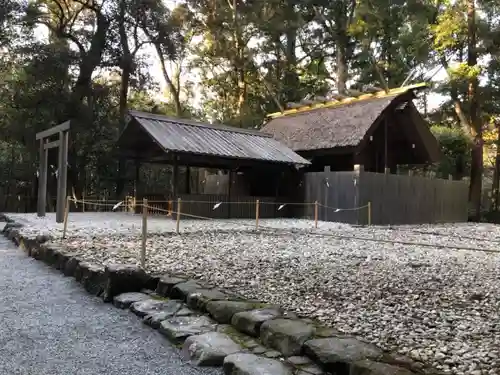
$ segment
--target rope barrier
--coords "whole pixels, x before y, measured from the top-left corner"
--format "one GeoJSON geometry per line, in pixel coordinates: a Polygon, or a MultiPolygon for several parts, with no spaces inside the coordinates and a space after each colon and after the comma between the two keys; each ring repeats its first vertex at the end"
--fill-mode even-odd
{"type": "Polygon", "coordinates": [[[319,206],[334,210],[336,212],[347,211],[351,211],[360,210],[366,208],[367,208],[370,206],[369,204],[362,206],[350,208],[339,208],[327,206],[320,203],[319,202],[319,206]]]}
{"type": "MultiPolygon", "coordinates": [[[[172,214],[180,215],[181,217],[184,216],[190,218],[201,219],[209,221],[211,220],[214,221],[220,221],[221,219],[216,218],[212,218],[203,216],[179,212],[177,211],[171,211],[172,214]]],[[[226,223],[249,227],[256,229],[254,224],[250,224],[242,222],[232,221],[225,219],[223,219],[225,224],[226,223]]],[[[273,229],[281,230],[281,228],[276,228],[264,226],[259,225],[259,230],[260,228],[267,229],[273,229]]],[[[169,212],[168,210],[162,209],[156,209],[163,212],[169,212]]],[[[147,208],[151,208],[151,206],[147,206],[147,208]]],[[[137,205],[142,206],[142,203],[137,205]]]]}
{"type": "MultiPolygon", "coordinates": [[[[83,200],[79,199],[71,198],[71,201],[75,203],[79,203],[87,205],[104,206],[114,206],[118,203],[127,203],[123,200],[105,200],[106,203],[101,203],[104,201],[96,200],[83,200]]],[[[220,204],[256,204],[256,201],[246,201],[242,202],[238,201],[232,202],[228,202],[222,201],[218,202],[210,201],[188,200],[182,200],[183,203],[203,203],[215,205],[220,204]]],[[[292,205],[307,206],[314,206],[316,202],[273,202],[259,201],[259,204],[275,205],[282,206],[292,205]]],[[[332,207],[319,203],[316,204],[321,207],[327,208],[338,212],[343,211],[351,211],[364,209],[369,207],[369,204],[361,206],[349,208],[332,207]]],[[[171,203],[173,200],[165,201],[154,201],[148,200],[148,207],[155,210],[166,211],[157,207],[151,206],[151,204],[158,203],[171,203]]],[[[142,205],[136,202],[136,206],[140,207],[142,205]]]]}
{"type": "Polygon", "coordinates": [[[71,198],[70,201],[75,203],[79,203],[87,205],[98,206],[108,206],[106,207],[112,206],[112,207],[116,206],[117,203],[123,202],[126,203],[123,201],[116,201],[116,203],[108,203],[90,202],[71,198]]]}
{"type": "MultiPolygon", "coordinates": [[[[219,203],[224,204],[252,204],[250,205],[256,204],[256,201],[211,201],[189,200],[182,200],[183,203],[198,203],[215,204],[219,203]]],[[[260,201],[259,204],[282,205],[314,205],[314,202],[284,202],[264,201],[260,201]]],[[[148,203],[168,203],[174,200],[166,201],[156,201],[148,200],[148,203]]]]}
{"type": "Polygon", "coordinates": [[[495,253],[500,253],[500,250],[494,249],[482,248],[446,245],[417,242],[402,241],[396,240],[388,240],[384,239],[368,238],[355,236],[339,235],[331,233],[317,233],[311,232],[310,235],[335,237],[341,239],[350,239],[375,242],[386,243],[398,244],[410,246],[430,247],[440,249],[445,249],[462,250],[478,252],[495,253]]]}
{"type": "MultiPolygon", "coordinates": [[[[310,229],[304,228],[297,231],[315,236],[330,237],[342,239],[366,241],[382,243],[399,244],[405,246],[411,246],[428,247],[436,249],[447,249],[491,253],[500,253],[500,250],[495,249],[471,247],[467,246],[446,245],[421,242],[404,241],[373,238],[339,234],[328,232],[315,232],[310,229]]],[[[175,214],[181,217],[185,217],[210,221],[219,221],[220,219],[185,213],[175,211],[171,211],[159,208],[153,207],[148,204],[137,203],[136,206],[148,209],[154,209],[162,212],[175,214]]],[[[290,233],[294,229],[286,228],[278,228],[265,225],[258,225],[258,230],[275,233],[290,233]]],[[[232,221],[224,219],[224,222],[240,226],[250,227],[255,230],[257,229],[255,225],[239,221],[232,221]]],[[[68,203],[71,201],[78,201],[81,203],[88,203],[72,198],[68,198],[68,203]]],[[[65,237],[67,222],[65,222],[65,228],[63,238],[65,237]]],[[[358,207],[358,209],[369,207],[371,205],[365,205],[367,206],[358,207]]],[[[109,206],[112,204],[104,204],[103,205],[109,206]]],[[[67,221],[67,215],[64,220],[67,221]]],[[[333,208],[331,207],[325,206],[328,208],[333,208]]]]}
{"type": "Polygon", "coordinates": [[[441,237],[451,237],[455,238],[459,237],[461,239],[471,240],[481,242],[489,242],[496,243],[500,244],[500,239],[489,239],[471,236],[458,235],[454,234],[446,234],[429,231],[414,230],[410,229],[410,230],[388,227],[389,228],[384,228],[389,231],[408,232],[419,234],[436,236],[441,237]]]}

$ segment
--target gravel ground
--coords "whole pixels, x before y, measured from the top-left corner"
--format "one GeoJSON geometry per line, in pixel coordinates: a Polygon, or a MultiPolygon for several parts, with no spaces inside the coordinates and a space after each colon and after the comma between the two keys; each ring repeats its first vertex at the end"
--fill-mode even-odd
{"type": "MultiPolygon", "coordinates": [[[[321,223],[318,230],[312,231],[312,222],[305,220],[261,220],[262,226],[285,229],[279,231],[263,230],[259,234],[252,230],[253,221],[181,221],[183,236],[172,234],[176,223],[169,219],[153,219],[148,222],[148,268],[155,271],[180,272],[230,288],[248,297],[279,304],[305,315],[314,317],[343,331],[430,363],[448,373],[465,375],[500,374],[500,253],[473,251],[462,248],[500,250],[500,227],[487,224],[466,224],[360,228],[338,223],[321,223]],[[368,241],[367,238],[405,242],[399,243],[368,241]]],[[[119,261],[137,262],[140,245],[140,216],[118,214],[72,214],[66,243],[91,261],[102,263],[119,261]]],[[[29,226],[24,231],[38,234],[43,231],[59,237],[61,227],[46,219],[34,219],[33,215],[20,215],[29,226]]]]}
{"type": "Polygon", "coordinates": [[[65,375],[69,374],[90,375],[134,375],[138,374],[151,375],[210,375],[223,374],[220,370],[195,368],[183,361],[175,348],[171,346],[159,333],[144,326],[128,311],[119,310],[85,293],[78,284],[38,262],[28,258],[2,236],[0,243],[0,374],[19,375],[65,375]]]}

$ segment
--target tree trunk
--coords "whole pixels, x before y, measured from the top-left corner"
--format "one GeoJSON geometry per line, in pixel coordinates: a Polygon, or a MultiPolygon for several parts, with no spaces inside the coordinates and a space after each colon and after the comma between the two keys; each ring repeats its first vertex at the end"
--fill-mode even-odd
{"type": "MultiPolygon", "coordinates": [[[[481,197],[482,187],[483,165],[483,149],[482,128],[481,121],[479,117],[478,86],[478,81],[477,76],[469,79],[468,92],[470,107],[470,124],[472,128],[473,146],[471,153],[471,169],[469,197],[474,211],[472,219],[476,221],[480,219],[481,211],[481,197]]],[[[468,0],[467,5],[468,37],[468,56],[467,60],[469,68],[477,65],[476,35],[475,8],[475,0],[468,0]]]]}
{"type": "Polygon", "coordinates": [[[174,102],[175,109],[176,113],[176,116],[181,117],[183,113],[183,109],[180,100],[180,87],[176,87],[169,75],[166,69],[166,62],[161,49],[161,46],[155,43],[155,48],[157,52],[163,76],[167,85],[167,88],[174,102]]]}
{"type": "Polygon", "coordinates": [[[344,30],[339,30],[336,45],[336,56],[337,78],[337,89],[340,94],[345,94],[347,88],[346,83],[348,78],[347,59],[346,53],[347,51],[347,46],[348,38],[346,34],[345,36],[344,30]]]}
{"type": "MultiPolygon", "coordinates": [[[[125,7],[125,1],[120,2],[120,13],[118,29],[119,29],[120,41],[122,49],[122,57],[120,63],[122,73],[120,86],[119,109],[119,134],[121,134],[125,128],[128,105],[128,94],[130,81],[130,77],[132,73],[133,65],[133,57],[129,47],[128,38],[125,25],[126,10],[125,7]]],[[[118,167],[116,185],[116,196],[118,200],[123,193],[124,185],[124,174],[126,166],[126,162],[123,156],[119,155],[118,160],[118,167]]]]}
{"type": "Polygon", "coordinates": [[[496,151],[495,164],[493,180],[492,185],[492,207],[494,211],[498,211],[500,204],[499,200],[500,170],[500,121],[496,126],[497,132],[496,151]]]}
{"type": "Polygon", "coordinates": [[[285,57],[286,61],[286,65],[284,74],[285,102],[293,102],[297,101],[301,99],[298,88],[299,84],[299,80],[298,75],[296,70],[297,60],[296,54],[297,32],[295,26],[289,26],[285,33],[286,39],[286,55],[285,57]]]}

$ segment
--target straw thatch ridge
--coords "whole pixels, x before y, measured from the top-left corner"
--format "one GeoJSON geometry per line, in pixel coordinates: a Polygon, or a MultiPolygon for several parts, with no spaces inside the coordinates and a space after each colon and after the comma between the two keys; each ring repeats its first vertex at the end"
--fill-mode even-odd
{"type": "Polygon", "coordinates": [[[295,151],[300,151],[331,148],[336,147],[347,147],[359,145],[370,128],[390,105],[405,94],[368,99],[344,104],[340,106],[327,107],[289,114],[271,119],[260,131],[273,134],[276,139],[295,151]]]}

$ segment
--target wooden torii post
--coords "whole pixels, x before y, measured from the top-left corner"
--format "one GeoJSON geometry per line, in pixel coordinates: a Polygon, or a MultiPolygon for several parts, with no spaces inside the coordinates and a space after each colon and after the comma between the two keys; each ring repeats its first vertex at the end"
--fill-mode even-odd
{"type": "Polygon", "coordinates": [[[46,213],[47,180],[48,172],[48,150],[52,148],[58,147],[58,179],[57,192],[56,215],[56,222],[61,223],[64,221],[64,213],[67,189],[67,168],[70,121],[66,122],[36,134],[36,140],[40,141],[39,154],[40,165],[39,170],[38,198],[37,213],[39,217],[44,217],[46,213]],[[49,142],[49,138],[57,134],[59,140],[49,142]]]}

